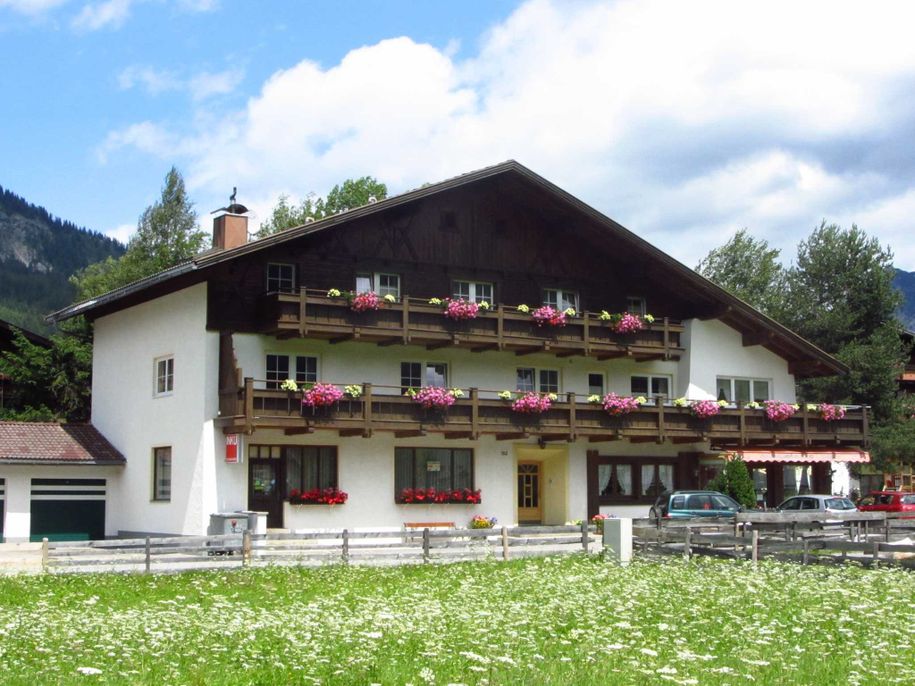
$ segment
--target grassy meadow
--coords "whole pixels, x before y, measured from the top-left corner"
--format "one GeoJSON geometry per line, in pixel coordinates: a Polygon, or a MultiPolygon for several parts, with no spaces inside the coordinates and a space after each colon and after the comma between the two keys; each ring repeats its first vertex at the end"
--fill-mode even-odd
{"type": "Polygon", "coordinates": [[[109,575],[25,576],[0,578],[0,682],[7,684],[427,684],[840,684],[915,684],[915,576],[903,570],[820,567],[764,563],[755,569],[747,563],[704,559],[641,561],[622,569],[596,558],[577,555],[545,559],[386,568],[351,567],[281,568],[143,576],[109,575]]]}

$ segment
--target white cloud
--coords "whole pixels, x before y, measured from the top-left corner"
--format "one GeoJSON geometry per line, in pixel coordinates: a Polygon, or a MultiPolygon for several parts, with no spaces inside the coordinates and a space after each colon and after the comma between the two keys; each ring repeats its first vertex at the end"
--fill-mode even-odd
{"type": "MultiPolygon", "coordinates": [[[[270,202],[282,191],[299,197],[312,190],[321,193],[347,177],[372,173],[396,192],[514,157],[690,265],[743,225],[792,256],[795,244],[822,219],[857,223],[892,244],[901,267],[915,269],[915,239],[905,233],[915,187],[915,161],[899,154],[915,116],[915,103],[907,96],[915,79],[915,43],[908,35],[915,16],[915,5],[907,2],[880,3],[863,11],[856,2],[772,2],[754,5],[729,2],[574,2],[531,0],[482,37],[476,55],[459,62],[453,44],[440,49],[400,37],[353,49],[337,65],[324,67],[306,59],[271,76],[257,93],[221,109],[199,100],[190,128],[171,133],[151,123],[112,134],[102,147],[107,153],[126,146],[181,154],[191,188],[218,201],[233,184],[263,217],[271,209],[249,201],[270,202]]],[[[237,81],[212,77],[199,93],[229,93],[237,81]]]]}
{"type": "Polygon", "coordinates": [[[181,89],[184,84],[171,73],[146,66],[133,65],[122,70],[118,76],[118,83],[121,89],[128,90],[137,86],[143,86],[149,94],[156,95],[168,91],[181,89]]]}
{"type": "Polygon", "coordinates": [[[133,0],[107,0],[99,3],[85,5],[78,15],[72,20],[72,27],[79,31],[96,31],[104,28],[115,29],[120,28],[129,16],[133,0]]]}
{"type": "Polygon", "coordinates": [[[110,154],[123,148],[132,147],[150,155],[164,159],[169,159],[182,153],[187,145],[164,128],[152,122],[146,121],[109,133],[105,141],[96,149],[96,156],[100,163],[107,163],[110,154]]]}
{"type": "Polygon", "coordinates": [[[242,69],[230,69],[219,72],[201,72],[187,77],[183,77],[173,72],[153,68],[149,66],[131,65],[120,72],[117,77],[119,87],[126,90],[141,86],[151,95],[157,95],[171,91],[185,91],[196,101],[231,92],[245,75],[242,69]]]}
{"type": "Polygon", "coordinates": [[[132,235],[136,232],[137,228],[136,224],[122,224],[103,231],[104,234],[126,245],[132,235]]]}
{"type": "Polygon", "coordinates": [[[200,101],[213,96],[231,93],[243,77],[243,71],[239,69],[231,69],[220,72],[203,72],[191,77],[187,82],[186,86],[194,100],[200,101]]]}

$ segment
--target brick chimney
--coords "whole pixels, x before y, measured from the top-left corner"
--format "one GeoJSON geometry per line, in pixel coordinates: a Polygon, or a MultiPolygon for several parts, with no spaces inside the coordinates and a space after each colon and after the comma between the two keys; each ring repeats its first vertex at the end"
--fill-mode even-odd
{"type": "Polygon", "coordinates": [[[229,206],[215,211],[213,214],[221,212],[214,220],[213,227],[213,248],[227,250],[246,244],[248,239],[247,227],[248,223],[248,209],[244,206],[235,202],[236,191],[233,187],[233,193],[231,197],[229,206]]]}

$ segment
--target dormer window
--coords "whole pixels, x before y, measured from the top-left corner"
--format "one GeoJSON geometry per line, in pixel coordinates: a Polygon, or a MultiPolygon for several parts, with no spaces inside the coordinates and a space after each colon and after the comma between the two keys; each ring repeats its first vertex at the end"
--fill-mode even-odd
{"type": "Polygon", "coordinates": [[[493,284],[486,282],[462,281],[453,281],[452,296],[455,299],[462,299],[471,302],[478,303],[482,302],[493,303],[493,284]]]}
{"type": "Polygon", "coordinates": [[[267,267],[267,292],[272,293],[290,293],[295,291],[295,266],[291,264],[279,263],[270,263],[267,267]]]}
{"type": "Polygon", "coordinates": [[[571,308],[579,312],[579,298],[577,292],[569,290],[548,288],[543,290],[543,304],[550,306],[560,311],[571,308]]]}
{"type": "Polygon", "coordinates": [[[374,292],[383,297],[387,295],[392,295],[395,299],[399,300],[401,296],[400,277],[398,274],[385,273],[358,273],[356,276],[355,291],[358,293],[365,292],[374,292]]]}
{"type": "Polygon", "coordinates": [[[626,311],[631,314],[641,316],[645,316],[647,312],[646,299],[641,296],[628,296],[627,299],[626,311]]]}

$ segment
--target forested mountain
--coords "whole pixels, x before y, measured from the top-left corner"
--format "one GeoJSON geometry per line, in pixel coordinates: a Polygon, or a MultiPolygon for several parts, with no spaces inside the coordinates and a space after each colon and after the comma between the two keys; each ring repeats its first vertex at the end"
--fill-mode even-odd
{"type": "Polygon", "coordinates": [[[72,223],[54,217],[43,208],[29,203],[21,197],[0,186],[0,318],[40,333],[47,333],[48,329],[43,316],[72,302],[75,291],[67,279],[76,271],[110,256],[117,257],[124,253],[124,246],[103,234],[78,227],[72,223]]]}
{"type": "Polygon", "coordinates": [[[915,272],[907,272],[897,269],[893,284],[903,293],[904,301],[900,310],[900,318],[903,322],[908,330],[915,331],[915,272]]]}

